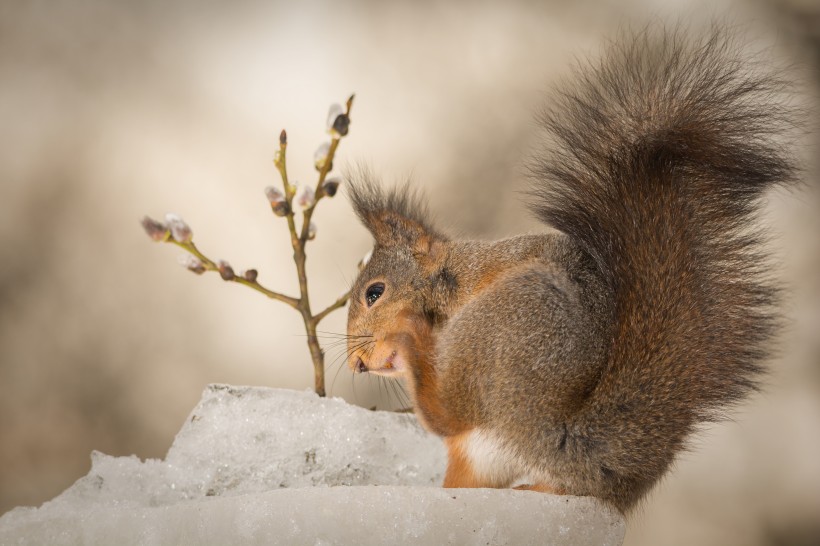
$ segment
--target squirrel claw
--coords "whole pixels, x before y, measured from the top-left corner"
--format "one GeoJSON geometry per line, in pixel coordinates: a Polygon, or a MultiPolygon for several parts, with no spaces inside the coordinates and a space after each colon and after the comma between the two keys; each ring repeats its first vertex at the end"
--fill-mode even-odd
{"type": "Polygon", "coordinates": [[[363,362],[361,358],[358,358],[356,364],[355,368],[357,373],[363,373],[368,371],[368,369],[364,362],[363,362]]]}

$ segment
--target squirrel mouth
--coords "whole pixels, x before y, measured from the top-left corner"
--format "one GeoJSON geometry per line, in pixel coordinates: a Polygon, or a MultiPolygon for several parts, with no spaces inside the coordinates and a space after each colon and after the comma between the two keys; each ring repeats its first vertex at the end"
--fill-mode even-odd
{"type": "Polygon", "coordinates": [[[370,373],[381,376],[389,377],[399,375],[400,371],[395,368],[392,363],[387,363],[385,366],[380,368],[369,370],[369,374],[370,373]]]}

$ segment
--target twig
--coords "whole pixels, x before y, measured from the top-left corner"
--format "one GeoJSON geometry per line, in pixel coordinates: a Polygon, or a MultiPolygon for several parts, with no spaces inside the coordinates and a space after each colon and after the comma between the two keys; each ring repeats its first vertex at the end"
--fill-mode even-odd
{"type": "MultiPolygon", "coordinates": [[[[298,309],[299,303],[298,299],[275,292],[263,286],[255,280],[249,280],[244,277],[235,275],[224,280],[244,285],[257,291],[265,295],[270,298],[287,304],[293,308],[298,309]]],[[[197,257],[207,271],[214,271],[219,272],[220,268],[215,262],[207,257],[195,246],[193,242],[181,242],[171,239],[169,241],[197,257]]]]}
{"type": "Polygon", "coordinates": [[[284,194],[273,188],[266,189],[273,213],[279,216],[284,216],[287,221],[299,283],[300,295],[296,298],[273,291],[258,283],[256,270],[249,270],[240,275],[236,275],[230,265],[223,261],[216,262],[203,254],[193,243],[191,229],[178,217],[169,213],[164,224],[147,217],[142,222],[144,228],[151,238],[157,241],[174,243],[192,256],[184,265],[197,274],[216,270],[224,280],[244,285],[257,291],[272,299],[285,303],[300,312],[307,334],[307,341],[314,367],[314,390],[320,396],[325,396],[324,355],[316,335],[316,328],[320,321],[337,309],[344,307],[349,298],[349,292],[342,295],[334,302],[316,315],[312,314],[309,296],[306,269],[306,244],[316,235],[310,222],[314,211],[321,198],[334,196],[338,182],[327,180],[327,175],[332,169],[333,161],[341,139],[347,134],[354,95],[350,95],[343,113],[338,105],[332,106],[328,120],[328,129],[332,137],[325,154],[323,146],[317,153],[318,180],[312,194],[305,194],[301,229],[297,230],[293,205],[298,189],[289,181],[287,171],[287,134],[283,129],[279,138],[279,149],[275,156],[274,163],[282,179],[284,194]]]}
{"type": "MultiPolygon", "coordinates": [[[[306,255],[305,248],[309,239],[311,218],[319,201],[326,195],[323,186],[328,173],[331,169],[337,148],[343,135],[336,132],[330,144],[327,154],[319,169],[319,176],[314,190],[315,200],[304,209],[301,232],[296,229],[293,203],[296,193],[295,187],[290,184],[287,174],[287,136],[284,129],[280,136],[280,148],[275,160],[275,164],[280,174],[285,190],[285,196],[287,203],[286,216],[290,233],[300,290],[300,296],[297,307],[302,316],[307,335],[307,341],[314,365],[314,389],[321,396],[325,396],[324,365],[324,353],[319,344],[316,334],[316,327],[320,321],[332,311],[341,307],[348,301],[349,293],[343,295],[331,306],[314,316],[311,309],[306,271],[306,255]]],[[[352,95],[347,102],[344,114],[349,124],[349,116],[354,96],[352,95]]],[[[328,120],[334,124],[335,120],[328,120]]]]}

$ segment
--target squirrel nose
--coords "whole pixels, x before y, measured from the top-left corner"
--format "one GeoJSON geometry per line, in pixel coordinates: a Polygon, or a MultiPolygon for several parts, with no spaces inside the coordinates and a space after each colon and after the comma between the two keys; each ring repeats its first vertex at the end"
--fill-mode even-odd
{"type": "Polygon", "coordinates": [[[360,357],[357,360],[355,368],[358,373],[363,373],[368,371],[367,367],[360,357]]]}

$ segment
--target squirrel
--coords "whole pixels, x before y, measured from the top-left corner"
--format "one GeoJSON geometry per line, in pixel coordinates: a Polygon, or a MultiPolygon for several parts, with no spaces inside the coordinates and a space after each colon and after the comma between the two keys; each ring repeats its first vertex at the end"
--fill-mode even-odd
{"type": "Polygon", "coordinates": [[[746,58],[732,33],[716,27],[701,36],[687,36],[682,30],[646,29],[613,42],[601,61],[582,63],[571,84],[562,86],[541,118],[548,144],[530,164],[533,180],[528,205],[551,231],[492,241],[451,240],[433,227],[423,197],[407,183],[385,191],[366,171],[350,183],[349,192],[354,211],[375,239],[374,250],[352,286],[348,324],[348,365],[355,371],[403,378],[421,424],[444,440],[449,457],[443,487],[512,487],[559,494],[595,496],[626,514],[636,506],[667,471],[700,424],[722,418],[728,409],[757,388],[781,321],[777,307],[779,288],[766,270],[765,235],[755,221],[766,189],[795,182],[797,169],[785,139],[794,123],[783,79],[746,58]]]}

